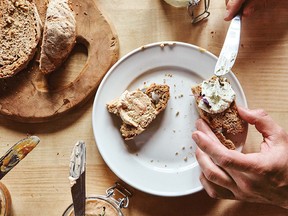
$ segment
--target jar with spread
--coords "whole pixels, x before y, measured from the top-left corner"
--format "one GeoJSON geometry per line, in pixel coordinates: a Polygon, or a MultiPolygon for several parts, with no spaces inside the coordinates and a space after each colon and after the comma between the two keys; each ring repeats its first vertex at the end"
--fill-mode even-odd
{"type": "MultiPolygon", "coordinates": [[[[90,196],[86,198],[85,212],[85,216],[123,216],[123,214],[121,210],[123,208],[127,208],[129,204],[129,197],[133,196],[132,195],[131,192],[122,185],[116,181],[115,185],[107,189],[105,195],[100,195],[90,196]],[[117,198],[116,199],[116,194],[121,196],[117,198]]],[[[72,203],[65,211],[62,216],[74,216],[74,212],[73,205],[72,203]]]]}
{"type": "Polygon", "coordinates": [[[4,184],[0,182],[0,216],[10,216],[11,214],[11,198],[10,194],[8,190],[4,184]]]}

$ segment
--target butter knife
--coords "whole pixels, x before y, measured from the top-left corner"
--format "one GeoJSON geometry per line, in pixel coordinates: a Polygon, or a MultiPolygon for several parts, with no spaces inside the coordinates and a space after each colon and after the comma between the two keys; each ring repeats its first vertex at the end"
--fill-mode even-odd
{"type": "Polygon", "coordinates": [[[235,62],[238,52],[240,42],[241,24],[241,14],[238,14],[232,19],[229,27],[227,33],[225,40],[214,70],[214,74],[217,76],[222,76],[230,72],[235,62]]]}
{"type": "Polygon", "coordinates": [[[86,158],[86,146],[84,141],[78,141],[75,145],[71,154],[70,163],[70,174],[69,178],[71,185],[71,192],[73,201],[74,213],[75,216],[84,216],[85,214],[86,190],[85,187],[85,180],[86,158]]]}
{"type": "Polygon", "coordinates": [[[19,141],[8,150],[0,159],[0,180],[13,168],[24,158],[26,157],[26,155],[34,149],[40,141],[40,139],[36,136],[30,136],[19,141]]]}

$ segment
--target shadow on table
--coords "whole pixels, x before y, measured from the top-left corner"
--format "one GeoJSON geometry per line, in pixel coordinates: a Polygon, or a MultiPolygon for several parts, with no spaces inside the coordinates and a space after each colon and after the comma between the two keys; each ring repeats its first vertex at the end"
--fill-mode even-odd
{"type": "Polygon", "coordinates": [[[241,202],[232,200],[219,200],[210,198],[205,191],[201,191],[192,195],[185,196],[181,197],[160,197],[147,194],[139,191],[135,191],[130,203],[134,210],[133,213],[138,212],[136,213],[140,215],[159,216],[189,216],[193,215],[198,216],[213,216],[225,216],[244,216],[242,215],[249,216],[261,215],[264,216],[281,216],[288,215],[288,210],[283,209],[279,207],[268,205],[241,202]]]}

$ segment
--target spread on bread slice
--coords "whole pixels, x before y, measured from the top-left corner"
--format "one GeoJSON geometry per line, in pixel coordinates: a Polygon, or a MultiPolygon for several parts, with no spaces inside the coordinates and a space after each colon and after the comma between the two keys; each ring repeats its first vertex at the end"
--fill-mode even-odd
{"type": "Polygon", "coordinates": [[[10,77],[14,75],[25,68],[34,56],[36,51],[37,46],[41,36],[41,30],[42,26],[41,22],[36,6],[32,1],[24,0],[1,0],[0,3],[0,72],[0,78],[5,78],[10,77]]]}
{"type": "Polygon", "coordinates": [[[39,66],[41,73],[48,74],[59,68],[66,59],[72,50],[76,42],[76,22],[73,10],[72,10],[70,0],[50,0],[49,5],[48,3],[44,26],[42,42],[41,49],[40,62],[39,66]]]}
{"type": "Polygon", "coordinates": [[[132,139],[136,136],[144,131],[148,126],[156,117],[158,114],[166,108],[169,98],[170,98],[169,87],[168,85],[163,85],[152,83],[148,88],[142,89],[138,89],[134,91],[130,91],[126,90],[120,97],[115,99],[106,105],[109,112],[118,115],[123,120],[120,130],[122,137],[126,140],[132,139]]]}
{"type": "Polygon", "coordinates": [[[225,146],[230,149],[235,149],[235,144],[228,137],[244,132],[245,128],[244,122],[239,116],[235,102],[236,95],[230,84],[226,78],[214,76],[209,79],[204,81],[200,84],[196,86],[192,87],[192,92],[194,96],[197,106],[198,111],[200,116],[210,127],[220,141],[225,146]]]}

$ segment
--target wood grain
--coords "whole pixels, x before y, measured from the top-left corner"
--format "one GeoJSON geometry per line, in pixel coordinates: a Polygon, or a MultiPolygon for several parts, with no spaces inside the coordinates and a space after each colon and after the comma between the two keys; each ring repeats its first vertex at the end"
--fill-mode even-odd
{"type": "MultiPolygon", "coordinates": [[[[70,153],[77,140],[84,140],[87,145],[87,195],[96,194],[104,194],[106,189],[119,179],[107,166],[98,152],[93,133],[91,119],[93,101],[91,97],[86,103],[55,121],[32,124],[12,121],[0,116],[0,154],[5,153],[8,148],[28,133],[38,135],[41,140],[38,146],[2,180],[10,192],[12,199],[12,208],[14,216],[37,216],[42,215],[57,216],[62,215],[66,207],[72,203],[69,181],[68,181],[70,153]]],[[[286,95],[288,79],[288,0],[279,0],[280,5],[255,13],[253,17],[243,18],[243,22],[240,51],[233,69],[244,90],[250,108],[263,108],[288,132],[288,100],[286,95]]],[[[190,43],[202,47],[218,56],[222,46],[229,23],[223,21],[225,14],[225,2],[220,0],[211,1],[210,8],[211,15],[207,20],[196,25],[191,25],[191,20],[185,8],[177,9],[169,6],[162,0],[90,0],[96,3],[102,14],[109,18],[115,27],[121,47],[119,56],[123,56],[134,49],[153,42],[168,40],[174,40],[190,43]]],[[[228,200],[216,200],[209,197],[205,191],[182,197],[160,197],[147,194],[132,188],[133,196],[130,201],[128,209],[123,210],[125,216],[249,216],[281,216],[288,215],[288,211],[274,206],[228,200]]],[[[250,125],[247,142],[244,147],[245,152],[257,152],[263,137],[250,125]]],[[[76,62],[70,65],[69,70],[76,74],[80,65],[76,63],[85,64],[85,48],[81,55],[74,55],[76,62]]],[[[68,75],[68,80],[73,80],[75,75],[68,75]]]]}
{"type": "MultiPolygon", "coordinates": [[[[38,60],[39,56],[38,52],[27,68],[14,77],[0,81],[0,114],[8,117],[14,120],[24,122],[43,122],[58,118],[72,109],[79,106],[95,93],[97,87],[105,74],[118,58],[118,38],[113,28],[99,10],[93,1],[87,1],[73,0],[71,4],[76,15],[77,31],[77,45],[74,52],[80,47],[79,43],[87,49],[87,58],[85,64],[76,72],[78,73],[74,80],[63,85],[62,77],[64,73],[66,75],[70,72],[64,64],[61,69],[53,72],[50,76],[44,76],[39,70],[38,60]]],[[[46,4],[42,1],[37,1],[40,15],[44,23],[46,4]]]]}

